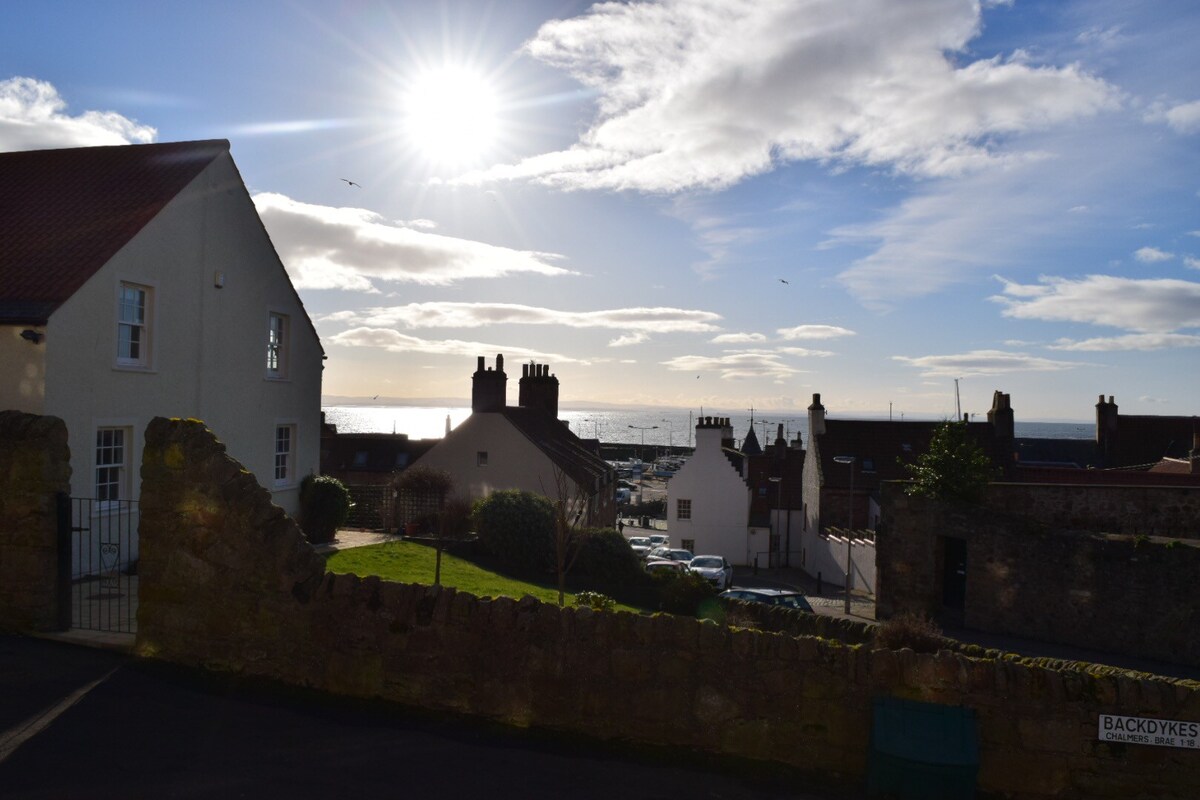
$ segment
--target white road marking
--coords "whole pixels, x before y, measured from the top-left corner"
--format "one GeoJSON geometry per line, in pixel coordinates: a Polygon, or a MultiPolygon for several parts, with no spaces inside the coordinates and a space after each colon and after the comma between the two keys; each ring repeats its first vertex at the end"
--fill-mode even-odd
{"type": "Polygon", "coordinates": [[[56,719],[72,707],[94,688],[105,681],[121,667],[117,666],[100,678],[80,688],[56,704],[46,709],[27,720],[0,734],[0,763],[2,763],[24,743],[43,731],[56,719]]]}

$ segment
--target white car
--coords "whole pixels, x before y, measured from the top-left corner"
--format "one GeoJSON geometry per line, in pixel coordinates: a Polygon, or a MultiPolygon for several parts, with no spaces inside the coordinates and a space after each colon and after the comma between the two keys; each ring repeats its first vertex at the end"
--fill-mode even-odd
{"type": "Polygon", "coordinates": [[[732,575],[732,567],[724,557],[717,555],[702,555],[693,557],[688,565],[690,571],[700,575],[714,585],[718,591],[723,591],[731,587],[732,575]]]}
{"type": "Polygon", "coordinates": [[[631,548],[638,557],[643,559],[647,556],[651,549],[650,541],[648,537],[632,537],[627,540],[631,548]]]}

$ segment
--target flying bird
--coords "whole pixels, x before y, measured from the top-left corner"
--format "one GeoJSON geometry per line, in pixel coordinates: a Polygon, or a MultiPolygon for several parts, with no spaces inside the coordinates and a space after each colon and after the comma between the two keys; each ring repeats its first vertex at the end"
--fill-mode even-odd
{"type": "Polygon", "coordinates": [[[353,187],[362,188],[361,185],[351,180],[343,178],[339,178],[344,182],[353,187]]]}
{"type": "Polygon", "coordinates": [[[786,280],[781,278],[782,279],[777,279],[783,284],[790,285],[789,281],[786,280]]]}

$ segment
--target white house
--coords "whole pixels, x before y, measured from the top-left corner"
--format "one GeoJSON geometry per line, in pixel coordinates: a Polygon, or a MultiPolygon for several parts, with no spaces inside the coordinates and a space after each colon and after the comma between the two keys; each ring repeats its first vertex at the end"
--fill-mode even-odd
{"type": "Polygon", "coordinates": [[[752,563],[754,552],[765,549],[754,541],[755,536],[766,537],[749,526],[750,488],[743,476],[744,455],[733,449],[733,431],[727,418],[703,417],[695,427],[696,444],[694,453],[680,468],[667,484],[667,512],[668,526],[673,544],[699,554],[720,554],[734,564],[743,565],[752,563]]]}
{"type": "Polygon", "coordinates": [[[582,510],[580,525],[606,527],[616,524],[615,471],[558,418],[558,381],[545,364],[524,364],[519,387],[519,406],[507,406],[503,355],[497,355],[495,369],[485,366],[485,359],[479,356],[477,370],[472,377],[472,414],[412,465],[447,471],[454,481],[454,493],[473,502],[499,490],[523,490],[559,500],[558,476],[568,479],[564,500],[578,501],[582,510]]]}
{"type": "Polygon", "coordinates": [[[260,220],[230,154],[228,141],[192,142],[3,153],[0,162],[0,407],[60,417],[67,425],[72,458],[72,495],[96,500],[96,514],[139,496],[138,475],[146,423],[154,416],[201,418],[288,512],[297,511],[299,479],[318,469],[322,349],[314,328],[260,220]]]}

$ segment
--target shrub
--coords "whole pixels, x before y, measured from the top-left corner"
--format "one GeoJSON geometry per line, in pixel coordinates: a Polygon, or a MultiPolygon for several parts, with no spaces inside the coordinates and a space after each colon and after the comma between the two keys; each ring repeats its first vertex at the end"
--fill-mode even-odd
{"type": "Polygon", "coordinates": [[[519,571],[543,573],[554,564],[554,506],[546,497],[518,490],[504,490],[495,492],[475,504],[472,516],[481,547],[500,562],[519,571]]]}
{"type": "Polygon", "coordinates": [[[574,603],[576,606],[587,607],[597,611],[609,611],[615,608],[616,602],[613,598],[598,592],[586,591],[577,594],[574,603]]]}
{"type": "Polygon", "coordinates": [[[610,584],[642,583],[644,574],[639,560],[623,536],[611,528],[592,528],[579,531],[580,549],[571,574],[610,584]]]}
{"type": "Polygon", "coordinates": [[[300,488],[300,525],[310,543],[319,544],[332,541],[338,528],[344,525],[353,506],[349,492],[342,482],[331,476],[315,476],[310,474],[302,480],[300,488]]]}
{"type": "Polygon", "coordinates": [[[966,422],[947,422],[939,426],[931,438],[927,451],[921,454],[914,463],[903,465],[910,475],[911,482],[905,491],[910,495],[923,496],[956,504],[972,505],[980,502],[984,496],[987,484],[998,476],[998,470],[971,434],[966,422]]]}
{"type": "Polygon", "coordinates": [[[706,606],[715,601],[716,591],[708,581],[696,573],[685,572],[677,574],[667,573],[657,580],[661,584],[660,599],[662,610],[672,613],[693,616],[700,614],[706,606]]]}
{"type": "Polygon", "coordinates": [[[934,653],[947,647],[949,640],[944,637],[940,628],[931,620],[923,616],[906,612],[886,620],[876,627],[874,635],[875,644],[879,647],[894,650],[908,648],[918,653],[934,653]]]}

